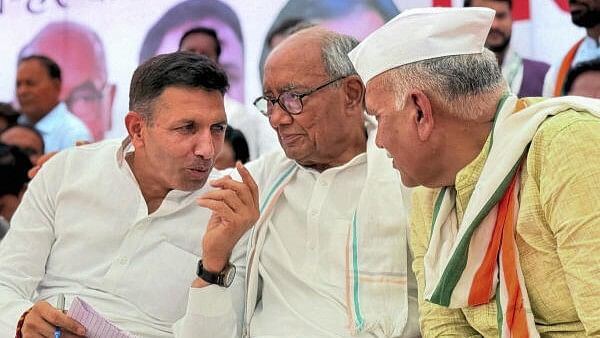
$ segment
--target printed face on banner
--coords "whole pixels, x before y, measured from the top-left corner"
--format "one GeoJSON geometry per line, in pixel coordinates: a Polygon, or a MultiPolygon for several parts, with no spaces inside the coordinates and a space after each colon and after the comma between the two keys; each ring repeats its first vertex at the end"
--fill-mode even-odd
{"type": "Polygon", "coordinates": [[[103,46],[97,34],[88,27],[73,22],[62,21],[49,23],[21,50],[20,57],[36,54],[44,55],[54,60],[61,67],[62,86],[60,96],[61,101],[65,102],[70,111],[81,119],[91,131],[95,140],[100,140],[104,138],[105,132],[111,128],[112,107],[116,89],[115,85],[107,82],[106,65],[103,46]]]}
{"type": "Polygon", "coordinates": [[[230,83],[230,87],[227,93],[233,98],[243,103],[245,86],[244,83],[244,58],[243,43],[239,39],[232,28],[221,20],[216,18],[205,18],[200,20],[184,22],[184,24],[172,27],[164,36],[157,51],[156,55],[177,51],[180,38],[187,31],[195,27],[205,27],[214,29],[216,32],[221,44],[221,54],[219,58],[219,63],[225,70],[229,77],[230,83]]]}

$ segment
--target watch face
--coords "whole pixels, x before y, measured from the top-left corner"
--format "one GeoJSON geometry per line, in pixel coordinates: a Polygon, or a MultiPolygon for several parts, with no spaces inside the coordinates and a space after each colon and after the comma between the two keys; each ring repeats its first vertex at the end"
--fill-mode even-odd
{"type": "Polygon", "coordinates": [[[222,286],[228,287],[231,285],[235,277],[236,269],[234,265],[230,265],[224,272],[223,284],[225,284],[222,286]]]}

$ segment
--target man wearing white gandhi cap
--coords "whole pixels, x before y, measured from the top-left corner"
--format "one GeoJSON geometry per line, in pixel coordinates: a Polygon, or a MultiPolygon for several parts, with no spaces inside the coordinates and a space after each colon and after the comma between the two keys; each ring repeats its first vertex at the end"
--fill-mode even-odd
{"type": "Polygon", "coordinates": [[[366,85],[365,99],[368,112],[378,119],[377,146],[386,147],[406,186],[420,186],[412,196],[411,245],[415,258],[413,265],[419,284],[421,330],[424,336],[491,337],[579,337],[600,335],[600,262],[597,257],[600,247],[600,101],[578,97],[548,99],[518,98],[509,92],[493,53],[483,47],[494,15],[493,10],[481,8],[431,8],[405,11],[369,36],[348,55],[366,85]]]}

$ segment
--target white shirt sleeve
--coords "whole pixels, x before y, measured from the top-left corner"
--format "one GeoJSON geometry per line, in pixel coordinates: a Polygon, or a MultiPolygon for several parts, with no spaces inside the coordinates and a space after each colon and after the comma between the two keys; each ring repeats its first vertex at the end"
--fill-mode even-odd
{"type": "Polygon", "coordinates": [[[18,320],[22,313],[33,305],[31,300],[38,285],[45,273],[45,267],[48,256],[55,240],[53,223],[54,215],[54,195],[48,183],[57,181],[48,179],[52,173],[56,173],[56,167],[49,162],[31,182],[19,207],[12,218],[10,230],[0,244],[0,337],[13,337],[18,320]]]}
{"type": "Polygon", "coordinates": [[[187,308],[185,316],[175,323],[173,328],[175,338],[197,338],[200,332],[202,337],[225,338],[242,337],[243,315],[245,296],[246,256],[246,250],[250,232],[249,230],[238,242],[232,254],[231,261],[236,268],[236,274],[232,285],[228,288],[215,285],[211,285],[201,288],[190,288],[187,308]]]}

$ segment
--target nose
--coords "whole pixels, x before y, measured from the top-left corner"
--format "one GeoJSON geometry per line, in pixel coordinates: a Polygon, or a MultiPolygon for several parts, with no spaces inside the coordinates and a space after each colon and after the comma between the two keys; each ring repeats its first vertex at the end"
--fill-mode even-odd
{"type": "Polygon", "coordinates": [[[26,91],[26,86],[22,84],[18,83],[16,85],[16,92],[17,96],[22,96],[26,91]]]}
{"type": "Polygon", "coordinates": [[[269,115],[269,121],[272,126],[275,130],[278,126],[292,123],[293,119],[291,115],[286,111],[278,104],[274,104],[269,115]]]}
{"type": "Polygon", "coordinates": [[[215,156],[215,147],[212,135],[210,129],[208,129],[196,135],[198,136],[194,138],[193,152],[195,156],[200,157],[207,160],[213,159],[215,156]]]}

